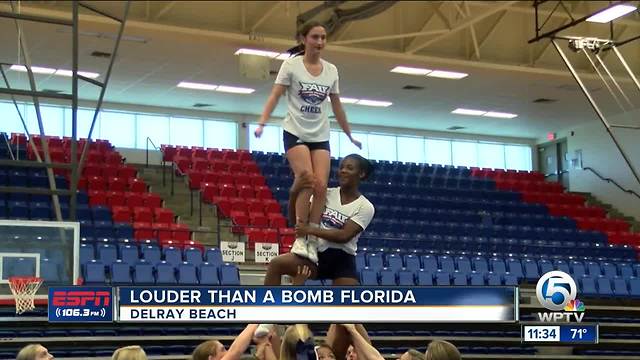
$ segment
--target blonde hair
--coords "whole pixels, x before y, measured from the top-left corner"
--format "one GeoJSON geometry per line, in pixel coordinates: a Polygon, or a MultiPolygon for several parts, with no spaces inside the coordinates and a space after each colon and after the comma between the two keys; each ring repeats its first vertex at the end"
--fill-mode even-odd
{"type": "Polygon", "coordinates": [[[198,345],[194,350],[191,356],[191,360],[207,360],[211,356],[215,357],[217,352],[218,348],[219,341],[215,340],[208,340],[198,345]]]}
{"type": "Polygon", "coordinates": [[[460,360],[461,358],[460,352],[458,350],[454,345],[449,342],[442,340],[433,340],[428,346],[425,356],[425,360],[460,360]]]}
{"type": "Polygon", "coordinates": [[[38,348],[42,346],[41,344],[29,344],[22,348],[19,352],[16,357],[16,360],[34,360],[36,357],[38,348]]]}
{"type": "Polygon", "coordinates": [[[411,348],[412,349],[407,350],[408,355],[409,355],[411,360],[425,360],[425,354],[424,354],[420,352],[415,349],[411,348]]]}
{"type": "Polygon", "coordinates": [[[296,346],[298,341],[306,341],[309,339],[313,339],[313,335],[307,325],[303,324],[296,324],[288,327],[283,336],[282,339],[280,354],[280,360],[291,360],[296,359],[296,346]]]}
{"type": "Polygon", "coordinates": [[[139,346],[136,345],[132,346],[128,346],[116,349],[112,356],[112,360],[147,360],[146,352],[139,346]]]}

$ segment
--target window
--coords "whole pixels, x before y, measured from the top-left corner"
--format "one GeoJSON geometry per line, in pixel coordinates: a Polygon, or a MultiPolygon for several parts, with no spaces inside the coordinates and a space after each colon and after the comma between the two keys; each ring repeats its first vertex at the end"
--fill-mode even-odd
{"type": "Polygon", "coordinates": [[[170,117],[170,145],[195,146],[203,146],[203,120],[184,118],[170,117]]]}
{"type": "Polygon", "coordinates": [[[210,121],[204,120],[204,146],[210,148],[229,149],[233,149],[237,148],[237,123],[226,121],[210,121]]]}
{"type": "Polygon", "coordinates": [[[101,118],[100,135],[92,137],[95,139],[99,138],[109,140],[111,144],[117,147],[131,148],[135,148],[135,115],[130,113],[116,112],[111,112],[103,111],[100,116],[101,118]]]}
{"type": "MultiPolygon", "coordinates": [[[[62,107],[42,106],[41,104],[40,109],[40,113],[45,135],[54,136],[63,136],[63,127],[64,111],[62,107]]],[[[26,123],[30,134],[40,135],[37,114],[34,106],[30,104],[27,107],[26,123]]]]}
{"type": "MultiPolygon", "coordinates": [[[[12,102],[0,102],[0,113],[2,117],[2,121],[0,121],[0,132],[6,132],[8,136],[11,136],[11,133],[24,133],[24,128],[20,119],[19,113],[12,102]]],[[[25,106],[21,103],[17,103],[23,116],[25,116],[25,106]]]]}
{"type": "Polygon", "coordinates": [[[425,144],[426,162],[432,164],[451,165],[452,161],[451,156],[451,142],[447,140],[426,139],[425,144]]]}
{"type": "Polygon", "coordinates": [[[505,169],[505,161],[504,150],[505,146],[501,144],[496,144],[478,143],[478,161],[477,166],[482,168],[505,169]]]}
{"type": "Polygon", "coordinates": [[[282,129],[280,126],[265,126],[261,137],[257,138],[253,135],[258,125],[256,124],[250,124],[249,129],[249,145],[251,151],[276,152],[283,152],[282,129]]]}
{"type": "MultiPolygon", "coordinates": [[[[372,145],[368,149],[369,154],[368,158],[374,160],[380,160],[397,161],[396,136],[391,135],[387,135],[369,134],[368,136],[367,143],[372,145]]],[[[360,139],[356,137],[356,139],[360,139]]]]}
{"type": "MultiPolygon", "coordinates": [[[[146,149],[147,143],[147,137],[158,147],[164,144],[169,144],[170,140],[169,117],[163,116],[141,115],[137,115],[136,120],[137,136],[136,147],[140,149],[146,149]]],[[[148,148],[153,149],[153,145],[150,143],[148,148]]]]}
{"type": "Polygon", "coordinates": [[[532,155],[530,146],[516,145],[505,145],[505,161],[507,169],[523,170],[530,171],[532,168],[532,155]]]}
{"type": "Polygon", "coordinates": [[[409,162],[422,163],[426,162],[425,151],[425,142],[424,138],[418,137],[409,137],[397,136],[397,160],[405,162],[409,162]]]}
{"type": "MultiPolygon", "coordinates": [[[[91,124],[95,111],[94,109],[80,109],[79,107],[77,114],[77,138],[87,138],[88,136],[91,124]]],[[[71,137],[72,135],[72,108],[65,108],[64,114],[65,118],[65,131],[64,136],[71,137]]],[[[100,139],[100,121],[101,113],[98,115],[92,136],[92,139],[100,139]]]]}
{"type": "Polygon", "coordinates": [[[457,166],[464,166],[471,167],[477,165],[477,142],[456,141],[452,141],[452,165],[457,166]]]}
{"type": "Polygon", "coordinates": [[[344,133],[340,131],[339,138],[339,143],[340,151],[339,156],[344,157],[350,154],[355,153],[362,155],[364,157],[368,157],[369,151],[367,141],[367,133],[362,133],[352,132],[352,137],[362,143],[362,149],[358,149],[344,133]]]}

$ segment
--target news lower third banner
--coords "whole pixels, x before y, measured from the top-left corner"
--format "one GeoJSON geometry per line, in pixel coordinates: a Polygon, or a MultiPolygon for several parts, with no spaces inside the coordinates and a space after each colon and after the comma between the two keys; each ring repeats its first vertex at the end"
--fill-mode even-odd
{"type": "Polygon", "coordinates": [[[260,322],[265,323],[332,322],[518,322],[518,289],[514,287],[246,287],[218,287],[204,288],[182,287],[120,287],[117,293],[117,320],[123,322],[260,322]]]}

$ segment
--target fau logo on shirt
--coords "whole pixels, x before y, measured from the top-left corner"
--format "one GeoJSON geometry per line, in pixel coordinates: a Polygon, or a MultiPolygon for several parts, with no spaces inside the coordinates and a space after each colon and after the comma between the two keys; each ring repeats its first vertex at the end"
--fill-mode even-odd
{"type": "Polygon", "coordinates": [[[333,209],[326,208],[324,213],[322,217],[322,223],[326,228],[342,229],[345,223],[349,218],[349,217],[333,209]]]}
{"type": "MultiPolygon", "coordinates": [[[[306,83],[300,81],[299,83],[301,87],[298,94],[306,103],[313,105],[318,105],[322,103],[326,98],[330,87],[313,83],[306,83]]],[[[302,106],[301,109],[302,112],[321,113],[321,108],[317,106],[302,106]]]]}

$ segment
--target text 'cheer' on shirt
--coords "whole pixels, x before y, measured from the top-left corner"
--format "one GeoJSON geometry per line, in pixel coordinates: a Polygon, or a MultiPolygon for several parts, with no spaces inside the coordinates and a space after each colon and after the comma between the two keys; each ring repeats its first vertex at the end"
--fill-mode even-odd
{"type": "MultiPolygon", "coordinates": [[[[324,229],[342,229],[347,221],[351,220],[360,226],[364,231],[373,219],[375,210],[373,205],[367,198],[362,195],[355,200],[347,204],[342,205],[340,194],[340,187],[327,189],[326,207],[322,216],[320,226],[324,229]]],[[[347,253],[355,256],[357,249],[357,242],[362,232],[360,232],[352,239],[346,243],[340,243],[330,242],[318,237],[318,250],[323,251],[329,248],[341,249],[347,253]]]]}
{"type": "Polygon", "coordinates": [[[338,70],[333,64],[321,59],[322,71],[319,76],[314,76],[309,73],[303,62],[303,56],[295,56],[284,61],[274,83],[287,86],[287,96],[288,110],[283,123],[284,130],[294,135],[304,142],[321,142],[329,140],[330,130],[328,115],[329,108],[327,100],[330,94],[339,94],[339,81],[338,70]]]}

